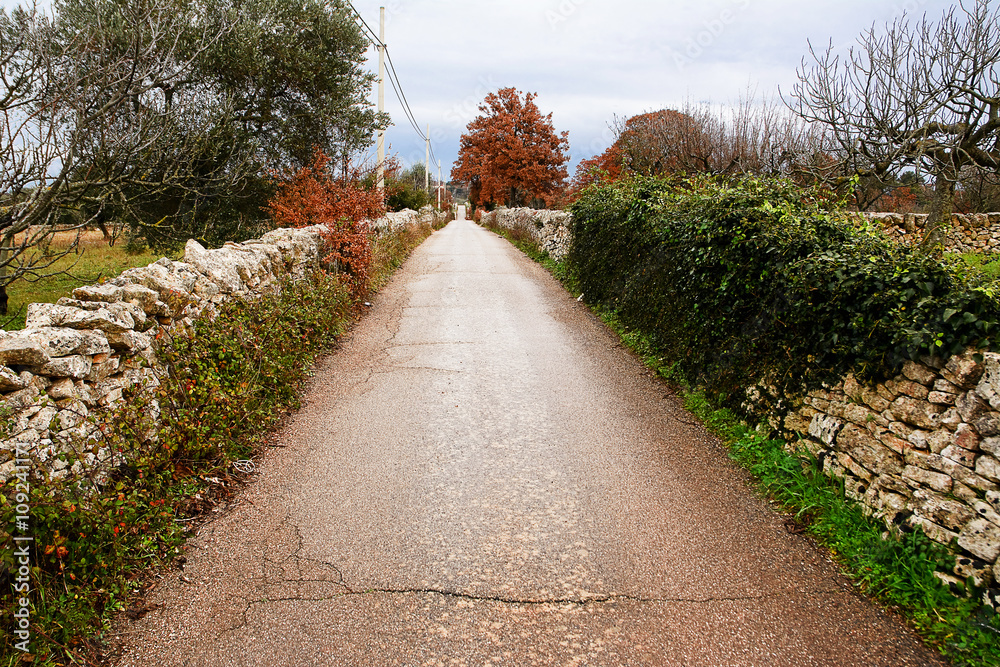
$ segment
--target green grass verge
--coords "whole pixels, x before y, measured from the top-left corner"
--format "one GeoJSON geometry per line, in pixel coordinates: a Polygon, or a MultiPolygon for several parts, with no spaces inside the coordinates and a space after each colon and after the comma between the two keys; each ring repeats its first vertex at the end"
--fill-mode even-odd
{"type": "MultiPolygon", "coordinates": [[[[8,286],[8,316],[0,316],[0,329],[17,330],[24,328],[27,305],[31,303],[53,303],[62,297],[70,295],[73,289],[87,285],[97,284],[101,279],[117,276],[126,269],[145,266],[159,259],[160,255],[147,251],[138,254],[127,252],[123,243],[110,248],[98,232],[88,232],[81,237],[78,248],[55,261],[46,271],[45,277],[30,280],[24,279],[18,280],[8,286]]],[[[51,250],[57,253],[62,252],[69,241],[58,236],[52,244],[51,250]]]]}
{"type": "MultiPolygon", "coordinates": [[[[82,474],[63,479],[51,478],[37,465],[29,477],[30,526],[35,543],[31,553],[31,653],[16,651],[12,615],[17,607],[13,587],[14,557],[8,528],[14,521],[18,479],[5,484],[0,499],[0,527],[5,545],[0,573],[0,606],[4,620],[0,627],[0,666],[101,664],[108,659],[113,619],[122,612],[142,613],[141,597],[153,580],[151,574],[173,563],[192,529],[212,508],[226,501],[247,478],[241,460],[252,458],[284,415],[298,407],[301,387],[317,357],[332,350],[351,319],[354,307],[347,288],[334,276],[320,275],[313,280],[287,284],[281,293],[248,302],[228,302],[213,321],[198,320],[194,338],[180,338],[160,353],[170,372],[153,394],[133,393],[113,423],[106,424],[105,443],[116,456],[110,477],[98,483],[82,474]],[[158,425],[148,418],[156,410],[162,414],[158,425]]],[[[427,227],[379,237],[376,255],[379,281],[432,231],[427,227]]],[[[85,445],[63,457],[70,466],[89,454],[85,445]]],[[[10,428],[10,420],[0,420],[0,428],[10,428]]]]}
{"type": "MultiPolygon", "coordinates": [[[[865,514],[860,505],[846,497],[842,483],[823,474],[808,454],[790,454],[784,441],[766,438],[755,428],[741,421],[731,412],[713,405],[703,393],[679,383],[668,359],[661,356],[648,337],[624,327],[613,312],[591,308],[644,363],[676,386],[686,408],[729,447],[730,456],[755,477],[757,489],[791,515],[816,542],[828,549],[843,573],[865,594],[902,616],[925,641],[958,666],[993,667],[1000,665],[1000,617],[973,594],[969,598],[956,596],[933,575],[936,570],[950,571],[955,558],[918,530],[898,536],[888,532],[880,521],[865,514]]],[[[577,297],[579,289],[570,266],[553,260],[533,242],[509,231],[490,227],[549,270],[577,297]]]]}
{"type": "Polygon", "coordinates": [[[683,390],[684,406],[729,446],[732,458],[754,474],[760,490],[793,516],[818,543],[829,549],[841,569],[862,592],[899,613],[927,643],[937,648],[956,665],[983,666],[1000,664],[1000,618],[973,595],[968,598],[956,596],[934,576],[936,570],[950,572],[955,558],[944,548],[916,530],[899,536],[889,532],[879,520],[866,516],[860,505],[847,498],[841,483],[824,475],[813,460],[788,453],[784,441],[768,439],[741,422],[730,411],[717,409],[698,391],[683,390]]]}

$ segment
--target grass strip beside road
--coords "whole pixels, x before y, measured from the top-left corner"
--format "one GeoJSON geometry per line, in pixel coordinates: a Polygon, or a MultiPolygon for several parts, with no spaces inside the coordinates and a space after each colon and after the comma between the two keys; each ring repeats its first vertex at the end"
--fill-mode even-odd
{"type": "Polygon", "coordinates": [[[147,266],[161,256],[148,250],[140,253],[128,253],[123,242],[109,247],[100,231],[81,232],[75,249],[69,250],[76,237],[76,232],[57,232],[48,247],[48,252],[53,255],[63,255],[44,271],[44,276],[37,278],[16,280],[8,286],[8,316],[0,316],[0,328],[7,330],[18,330],[24,328],[27,305],[31,303],[55,303],[59,298],[71,295],[73,289],[83,286],[97,284],[103,279],[117,276],[126,269],[147,266]]]}

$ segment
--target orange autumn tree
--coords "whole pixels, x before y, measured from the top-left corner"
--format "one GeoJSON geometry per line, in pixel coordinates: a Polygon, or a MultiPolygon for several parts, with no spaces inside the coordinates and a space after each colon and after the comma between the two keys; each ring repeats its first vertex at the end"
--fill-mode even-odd
{"type": "Polygon", "coordinates": [[[471,204],[490,207],[503,204],[509,207],[544,204],[554,200],[564,187],[567,176],[568,132],[556,134],[551,121],[552,114],[543,115],[535,103],[536,94],[527,92],[522,99],[521,92],[512,87],[488,94],[479,109],[482,113],[467,125],[468,132],[462,135],[458,159],[451,172],[451,179],[469,186],[471,204]]]}
{"type": "Polygon", "coordinates": [[[577,200],[584,189],[594,184],[602,184],[619,180],[623,174],[623,160],[619,144],[615,143],[601,154],[589,159],[582,160],[577,166],[574,177],[571,181],[565,197],[562,203],[567,204],[577,200]]]}
{"type": "Polygon", "coordinates": [[[570,184],[564,203],[570,203],[576,200],[584,189],[592,184],[616,181],[628,174],[659,175],[683,171],[692,172],[708,170],[705,157],[713,150],[704,125],[704,118],[699,119],[687,113],[665,109],[631,117],[624,121],[616,121],[617,140],[601,154],[581,161],[570,184]]]}
{"type": "Polygon", "coordinates": [[[276,227],[302,227],[320,225],[326,228],[324,235],[328,263],[344,273],[355,297],[361,297],[368,288],[372,261],[371,236],[368,220],[379,218],[385,211],[384,198],[378,190],[364,187],[362,175],[358,169],[352,169],[344,178],[334,179],[328,170],[329,158],[321,150],[316,150],[311,165],[276,176],[278,183],[276,194],[265,207],[276,227]]]}

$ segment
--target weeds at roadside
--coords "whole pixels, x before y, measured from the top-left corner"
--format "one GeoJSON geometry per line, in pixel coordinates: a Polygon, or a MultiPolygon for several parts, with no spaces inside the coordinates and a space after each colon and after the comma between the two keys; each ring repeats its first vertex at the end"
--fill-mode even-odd
{"type": "MultiPolygon", "coordinates": [[[[755,477],[758,490],[792,515],[793,522],[829,551],[844,574],[864,593],[901,615],[923,639],[959,667],[995,667],[1000,664],[1000,616],[979,601],[979,592],[968,582],[968,597],[956,596],[935,577],[935,571],[951,571],[955,556],[917,530],[895,536],[877,519],[866,516],[859,505],[847,498],[842,482],[827,477],[807,454],[792,454],[786,451],[787,442],[767,438],[762,433],[739,420],[731,411],[714,406],[704,394],[683,384],[670,361],[660,354],[649,337],[624,326],[612,310],[590,307],[645,364],[677,387],[685,407],[729,447],[731,457],[755,477]]],[[[579,296],[579,285],[568,262],[555,262],[529,239],[512,239],[505,229],[489,227],[506,238],[527,255],[547,268],[575,296],[579,296]]]]}
{"type": "Polygon", "coordinates": [[[864,515],[860,505],[847,498],[842,482],[827,477],[809,454],[793,455],[788,452],[784,441],[769,439],[739,421],[730,411],[714,407],[702,393],[685,388],[682,392],[685,407],[728,445],[732,458],[753,474],[761,492],[774,500],[821,545],[829,549],[842,570],[862,592],[899,612],[924,639],[957,665],[1000,665],[1000,620],[991,609],[979,601],[979,592],[969,583],[968,597],[953,594],[935,575],[936,571],[950,572],[956,559],[947,550],[917,530],[894,536],[878,519],[864,515]]]}

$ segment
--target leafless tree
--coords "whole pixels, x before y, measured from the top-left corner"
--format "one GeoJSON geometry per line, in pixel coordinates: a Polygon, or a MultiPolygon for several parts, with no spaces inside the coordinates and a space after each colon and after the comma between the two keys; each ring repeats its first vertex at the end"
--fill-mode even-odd
{"type": "Polygon", "coordinates": [[[940,246],[946,224],[954,208],[955,187],[964,168],[972,166],[996,172],[1000,167],[1000,14],[987,0],[973,0],[947,10],[936,24],[924,17],[912,27],[905,14],[880,31],[873,24],[843,58],[830,46],[821,54],[810,45],[811,62],[804,58],[798,72],[798,81],[785,103],[805,120],[826,126],[834,144],[835,170],[821,175],[845,180],[854,177],[886,179],[906,166],[933,177],[935,192],[922,247],[932,251],[940,246]]]}
{"type": "Polygon", "coordinates": [[[55,256],[36,251],[57,230],[79,233],[85,226],[103,223],[105,210],[115,205],[118,217],[127,218],[130,210],[168,190],[196,197],[239,180],[239,161],[212,155],[225,148],[212,140],[226,114],[226,102],[193,85],[178,89],[201,52],[220,37],[218,33],[198,32],[195,12],[208,11],[199,3],[179,3],[168,0],[96,0],[76,4],[76,9],[91,12],[84,30],[79,23],[68,24],[57,11],[47,12],[35,7],[0,13],[0,313],[6,313],[6,287],[16,279],[35,279],[45,274],[60,256],[75,249],[75,241],[55,256]]]}
{"type": "Polygon", "coordinates": [[[785,109],[777,99],[758,99],[753,91],[748,91],[734,106],[715,109],[711,105],[686,103],[681,110],[666,109],[614,122],[624,167],[639,173],[653,174],[673,172],[725,174],[794,175],[805,165],[813,164],[823,152],[823,136],[818,127],[809,125],[785,109]]]}

